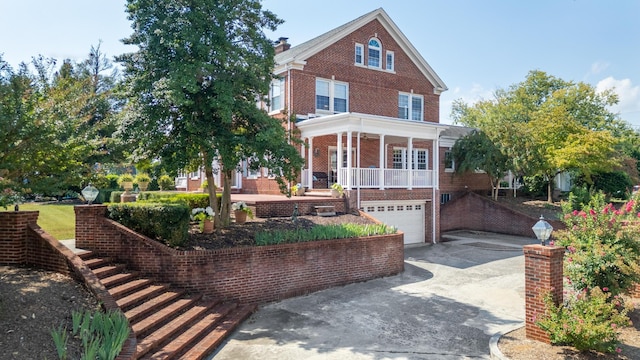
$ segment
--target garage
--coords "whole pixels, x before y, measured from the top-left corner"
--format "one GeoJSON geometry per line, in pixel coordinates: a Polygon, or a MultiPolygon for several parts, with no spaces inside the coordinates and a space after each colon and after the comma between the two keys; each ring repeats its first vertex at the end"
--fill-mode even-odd
{"type": "Polygon", "coordinates": [[[388,225],[394,226],[404,232],[404,244],[416,244],[425,242],[425,201],[412,201],[402,200],[400,201],[362,201],[361,206],[362,210],[384,223],[388,225]]]}

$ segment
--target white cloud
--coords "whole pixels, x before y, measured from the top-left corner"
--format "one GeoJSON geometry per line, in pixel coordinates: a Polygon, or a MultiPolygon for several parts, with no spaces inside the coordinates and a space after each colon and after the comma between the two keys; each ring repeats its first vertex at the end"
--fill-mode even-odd
{"type": "Polygon", "coordinates": [[[605,62],[597,61],[591,65],[590,74],[598,74],[602,72],[608,68],[610,64],[605,62]]]}
{"type": "Polygon", "coordinates": [[[611,108],[612,111],[620,114],[621,118],[629,122],[636,127],[640,127],[640,85],[633,85],[631,79],[623,79],[619,80],[610,76],[598,82],[595,89],[600,92],[611,89],[618,95],[619,103],[611,108]]]}
{"type": "Polygon", "coordinates": [[[452,108],[453,101],[460,99],[468,105],[472,105],[479,101],[484,100],[492,99],[494,94],[494,90],[489,90],[483,87],[481,84],[473,83],[470,88],[466,89],[458,86],[451,91],[444,92],[441,96],[440,101],[440,122],[446,124],[451,124],[452,122],[450,117],[452,108]]]}

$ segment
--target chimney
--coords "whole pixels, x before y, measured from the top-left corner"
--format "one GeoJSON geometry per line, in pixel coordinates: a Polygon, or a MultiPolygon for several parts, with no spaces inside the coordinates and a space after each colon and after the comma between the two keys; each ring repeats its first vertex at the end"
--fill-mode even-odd
{"type": "Polygon", "coordinates": [[[276,43],[275,44],[275,54],[278,54],[285,51],[289,50],[291,46],[289,43],[287,43],[288,38],[286,37],[280,37],[276,43]]]}

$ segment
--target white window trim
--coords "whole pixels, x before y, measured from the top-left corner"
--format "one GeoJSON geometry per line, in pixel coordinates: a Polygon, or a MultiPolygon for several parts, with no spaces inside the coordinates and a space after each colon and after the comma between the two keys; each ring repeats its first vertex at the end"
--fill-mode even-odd
{"type": "MultiPolygon", "coordinates": [[[[425,151],[425,169],[412,169],[415,170],[429,170],[429,149],[418,148],[414,148],[412,151],[412,164],[415,168],[418,158],[418,151],[425,151]]],[[[407,147],[393,147],[393,150],[402,150],[402,170],[408,170],[408,166],[407,147]]],[[[391,160],[393,161],[393,155],[391,160]]],[[[393,167],[393,162],[392,164],[393,167]]]]}
{"type": "Polygon", "coordinates": [[[280,112],[284,109],[284,90],[285,83],[284,78],[280,78],[278,79],[274,79],[271,83],[269,88],[268,101],[269,99],[268,113],[271,115],[276,114],[280,112]],[[272,101],[273,95],[272,93],[274,82],[279,82],[280,84],[280,107],[276,109],[277,108],[272,108],[272,101]]]}
{"type": "Polygon", "coordinates": [[[385,70],[389,72],[395,72],[395,56],[393,51],[386,50],[385,61],[385,70]],[[390,55],[392,60],[391,63],[391,68],[389,68],[389,65],[388,58],[390,55]]]}
{"type": "Polygon", "coordinates": [[[355,65],[360,66],[364,66],[365,54],[365,49],[363,44],[357,43],[355,44],[354,53],[354,61],[355,65]],[[361,60],[360,62],[358,62],[356,56],[358,48],[359,50],[360,48],[361,60]]]}
{"type": "Polygon", "coordinates": [[[334,108],[335,92],[335,85],[345,85],[346,89],[346,111],[344,112],[349,112],[349,83],[345,82],[337,81],[329,79],[320,78],[316,78],[316,82],[319,81],[324,81],[329,83],[329,110],[321,109],[317,109],[317,97],[316,99],[317,94],[314,95],[314,107],[316,107],[316,113],[321,114],[332,114],[336,113],[334,108]]]}
{"type": "Polygon", "coordinates": [[[382,44],[380,40],[376,37],[372,38],[371,37],[367,43],[367,59],[366,63],[368,68],[373,69],[383,70],[383,59],[384,61],[383,54],[384,54],[382,44]],[[374,66],[370,65],[369,60],[369,49],[370,45],[369,44],[371,40],[375,40],[379,45],[377,49],[379,53],[379,66],[374,66]]]}
{"type": "Polygon", "coordinates": [[[424,121],[424,96],[412,93],[399,92],[397,96],[403,95],[408,96],[408,115],[407,113],[408,118],[404,120],[419,121],[424,121]],[[417,98],[421,99],[420,119],[412,119],[413,105],[413,98],[417,98]]]}
{"type": "Polygon", "coordinates": [[[451,148],[448,148],[450,149],[444,151],[445,157],[444,161],[445,171],[450,173],[455,172],[455,161],[452,154],[451,148]],[[447,153],[451,154],[451,167],[445,167],[447,166],[446,161],[446,155],[447,153]]]}

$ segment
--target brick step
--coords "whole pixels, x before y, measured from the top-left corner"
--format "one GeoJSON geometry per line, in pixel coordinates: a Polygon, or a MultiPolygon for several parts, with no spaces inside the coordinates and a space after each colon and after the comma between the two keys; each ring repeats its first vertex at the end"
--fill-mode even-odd
{"type": "Polygon", "coordinates": [[[175,359],[179,354],[187,349],[205,335],[228,314],[238,306],[234,303],[228,303],[219,305],[213,308],[199,320],[179,335],[173,338],[159,350],[152,354],[145,356],[144,359],[164,360],[175,359]]]}
{"type": "Polygon", "coordinates": [[[88,250],[79,249],[74,253],[83,260],[88,259],[94,256],[94,254],[93,252],[88,250]]]}
{"type": "Polygon", "coordinates": [[[100,281],[106,288],[110,288],[125,282],[130,281],[136,278],[138,274],[137,272],[127,272],[125,273],[118,273],[102,279],[100,281]]]}
{"type": "Polygon", "coordinates": [[[199,360],[211,355],[216,348],[248,317],[256,310],[256,305],[244,305],[237,308],[224,318],[223,322],[217,326],[207,334],[197,343],[191,346],[189,350],[188,350],[179,357],[182,359],[199,360]]]}
{"type": "Polygon", "coordinates": [[[112,296],[116,300],[124,297],[127,295],[140,290],[147,287],[153,283],[150,279],[136,279],[121,284],[107,290],[112,296]]]}
{"type": "Polygon", "coordinates": [[[125,268],[125,266],[121,264],[115,264],[117,265],[112,265],[104,266],[93,269],[92,270],[95,275],[100,279],[108,277],[117,273],[122,272],[125,268]]]}
{"type": "Polygon", "coordinates": [[[180,299],[171,303],[161,308],[160,307],[156,308],[154,313],[137,321],[131,321],[132,328],[137,337],[145,336],[148,333],[153,329],[164,323],[169,321],[187,308],[194,306],[201,296],[197,296],[193,298],[180,299]]]}
{"type": "Polygon", "coordinates": [[[209,303],[202,305],[197,305],[192,307],[169,322],[160,327],[141,339],[137,335],[138,341],[136,349],[136,357],[139,358],[143,356],[156,347],[173,337],[176,333],[184,331],[195,321],[201,318],[216,303],[209,303]]]}
{"type": "Polygon", "coordinates": [[[135,323],[146,317],[153,312],[157,313],[161,308],[166,306],[175,301],[182,296],[184,292],[168,291],[144,302],[141,304],[125,312],[125,316],[131,324],[135,323]]]}
{"type": "Polygon", "coordinates": [[[167,286],[163,285],[152,285],[148,287],[135,292],[124,297],[120,299],[116,300],[117,305],[124,311],[128,310],[130,308],[167,290],[167,286]]]}
{"type": "Polygon", "coordinates": [[[108,265],[112,263],[112,259],[107,257],[103,258],[94,257],[86,259],[83,260],[85,264],[86,265],[90,268],[92,269],[108,265]]]}

